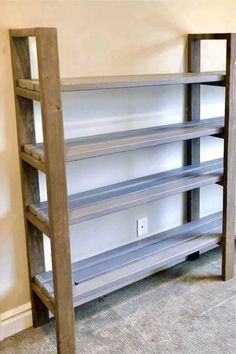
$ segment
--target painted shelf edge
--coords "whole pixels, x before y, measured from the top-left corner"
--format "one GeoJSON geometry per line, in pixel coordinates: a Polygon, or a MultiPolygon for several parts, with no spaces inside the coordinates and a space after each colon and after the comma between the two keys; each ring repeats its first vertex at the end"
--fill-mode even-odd
{"type": "MultiPolygon", "coordinates": [[[[181,123],[130,130],[116,132],[90,136],[70,139],[65,140],[65,157],[67,162],[101,156],[128,151],[136,150],[173,142],[182,141],[205,136],[219,135],[223,132],[224,122],[224,117],[215,117],[217,118],[204,119],[199,122],[185,122],[181,123]]],[[[24,154],[24,158],[30,155],[32,160],[28,159],[29,164],[34,160],[44,162],[43,142],[36,144],[28,144],[24,145],[22,154],[24,154]]]]}
{"type": "MultiPolygon", "coordinates": [[[[74,287],[74,305],[76,306],[91,300],[122,287],[135,281],[143,278],[155,272],[160,268],[188,255],[195,252],[219,243],[221,238],[222,213],[219,212],[179,226],[155,235],[131,243],[72,264],[73,279],[74,287]]],[[[53,297],[52,272],[50,271],[35,276],[35,282],[37,286],[43,288],[49,297],[53,297]]]]}
{"type": "MultiPolygon", "coordinates": [[[[171,170],[130,180],[98,188],[75,194],[68,197],[69,207],[69,212],[70,224],[78,223],[120,211],[175,194],[180,193],[203,186],[220,182],[222,179],[222,174],[223,166],[222,159],[216,159],[171,170]]],[[[30,204],[29,207],[30,212],[39,218],[44,223],[48,224],[48,206],[46,201],[35,204],[30,204]]]]}
{"type": "MultiPolygon", "coordinates": [[[[211,83],[224,82],[225,78],[225,72],[221,71],[211,71],[213,72],[187,73],[177,73],[155,74],[113,76],[93,77],[83,77],[61,78],[61,90],[64,92],[109,89],[141,87],[156,86],[169,85],[203,83],[211,83]]],[[[40,87],[38,79],[19,79],[17,82],[18,87],[24,89],[34,92],[40,92],[40,87]]]]}

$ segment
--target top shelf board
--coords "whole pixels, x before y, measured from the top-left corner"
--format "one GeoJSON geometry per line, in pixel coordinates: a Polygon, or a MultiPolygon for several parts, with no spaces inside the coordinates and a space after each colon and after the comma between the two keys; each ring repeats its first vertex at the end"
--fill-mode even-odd
{"type": "MultiPolygon", "coordinates": [[[[109,89],[125,88],[140,87],[157,86],[168,85],[185,84],[223,83],[225,79],[225,72],[219,71],[215,71],[213,72],[189,73],[152,74],[144,75],[109,76],[97,77],[61,78],[61,90],[64,92],[109,89]]],[[[40,92],[40,88],[39,81],[34,79],[31,80],[27,79],[21,79],[17,81],[19,88],[37,92],[40,92]]]]}

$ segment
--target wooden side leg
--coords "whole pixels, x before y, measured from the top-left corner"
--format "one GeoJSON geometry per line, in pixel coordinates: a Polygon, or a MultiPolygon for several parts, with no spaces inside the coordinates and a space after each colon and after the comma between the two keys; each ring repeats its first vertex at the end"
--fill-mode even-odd
{"type": "MultiPolygon", "coordinates": [[[[32,309],[33,323],[34,327],[41,326],[49,321],[49,313],[48,309],[39,298],[35,293],[32,288],[33,277],[38,274],[45,271],[45,264],[43,238],[43,234],[33,225],[29,221],[28,222],[25,215],[25,220],[27,252],[28,265],[31,296],[32,309]]],[[[35,196],[29,199],[35,198],[39,199],[38,173],[35,169],[24,162],[22,162],[22,174],[24,186],[23,191],[24,189],[25,200],[26,204],[24,209],[26,210],[29,202],[27,199],[27,196],[35,196]]]]}
{"type": "Polygon", "coordinates": [[[224,147],[224,168],[223,191],[223,224],[222,247],[222,280],[228,280],[232,278],[234,274],[234,245],[235,223],[235,190],[236,168],[235,142],[236,140],[236,65],[236,34],[230,34],[227,40],[226,74],[225,111],[224,147]]]}
{"type": "MultiPolygon", "coordinates": [[[[200,121],[200,84],[193,84],[188,86],[188,121],[200,121]]],[[[200,40],[193,40],[188,36],[188,72],[200,72],[200,63],[201,53],[200,40]]],[[[187,192],[187,218],[189,222],[200,217],[200,188],[187,192]]],[[[187,150],[188,154],[187,159],[188,164],[199,163],[200,161],[200,138],[195,138],[188,141],[188,148],[187,150]]]]}
{"type": "Polygon", "coordinates": [[[11,53],[12,58],[13,80],[15,95],[15,102],[18,142],[18,146],[21,178],[23,207],[26,237],[28,268],[33,318],[33,323],[36,327],[46,323],[49,319],[47,307],[44,305],[34,292],[32,288],[32,280],[35,275],[45,270],[44,256],[43,237],[42,233],[26,220],[26,209],[30,203],[37,203],[39,200],[39,194],[38,171],[21,160],[21,152],[23,144],[30,144],[35,143],[35,134],[34,117],[33,102],[30,100],[16,95],[16,83],[17,79],[27,78],[31,78],[29,47],[28,38],[24,37],[15,38],[10,35],[11,53]]]}
{"type": "MultiPolygon", "coordinates": [[[[44,251],[42,234],[38,230],[37,228],[33,226],[29,221],[27,226],[28,242],[27,241],[28,248],[28,254],[30,274],[30,284],[32,281],[33,276],[41,272],[45,271],[44,262],[44,251]]],[[[31,297],[32,309],[33,323],[34,327],[41,326],[49,321],[49,313],[48,309],[33,290],[31,289],[31,297]]]]}
{"type": "Polygon", "coordinates": [[[55,311],[58,353],[63,354],[75,354],[74,315],[72,289],[72,280],[68,212],[67,190],[64,151],[64,137],[61,96],[59,66],[56,29],[52,28],[38,28],[36,31],[36,40],[38,60],[40,92],[41,98],[42,123],[43,127],[45,161],[46,169],[49,218],[49,226],[51,242],[55,311]]]}
{"type": "MultiPolygon", "coordinates": [[[[200,84],[193,84],[188,86],[188,121],[200,121],[200,84]]],[[[200,63],[201,53],[200,40],[192,40],[189,36],[188,41],[188,72],[200,72],[200,63]]],[[[187,220],[190,221],[200,218],[200,188],[198,188],[187,192],[187,220]]],[[[195,138],[187,142],[188,145],[187,150],[187,160],[188,164],[199,163],[200,161],[200,138],[195,138]]],[[[188,260],[194,260],[199,257],[199,252],[192,254],[187,257],[188,260]]]]}

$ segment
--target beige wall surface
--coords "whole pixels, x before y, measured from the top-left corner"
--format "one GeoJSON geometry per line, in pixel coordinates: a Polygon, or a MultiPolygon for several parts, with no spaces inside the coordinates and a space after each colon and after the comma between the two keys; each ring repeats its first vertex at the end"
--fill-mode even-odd
{"type": "MultiPolygon", "coordinates": [[[[202,32],[236,32],[236,0],[202,0],[110,1],[14,1],[0,0],[0,314],[28,302],[29,294],[20,182],[16,135],[14,102],[8,34],[8,28],[15,28],[43,26],[57,27],[58,31],[60,59],[61,76],[82,76],[174,72],[180,72],[186,69],[186,34],[202,32]]],[[[124,90],[96,93],[64,94],[63,101],[65,116],[65,134],[70,137],[78,133],[82,135],[156,124],[181,121],[185,113],[184,104],[184,90],[181,86],[161,89],[156,88],[124,90]]],[[[73,227],[71,231],[73,244],[73,259],[79,259],[129,241],[136,239],[136,218],[149,215],[149,234],[176,225],[183,221],[182,196],[173,196],[168,199],[137,208],[73,227]],[[95,226],[98,232],[94,238],[95,226]]],[[[147,149],[138,153],[133,152],[72,164],[68,168],[68,188],[70,193],[162,170],[180,166],[183,162],[183,150],[181,144],[173,144],[169,147],[162,147],[147,149]]],[[[211,88],[211,93],[203,95],[204,106],[202,110],[202,118],[223,114],[222,93],[216,88],[211,88]]],[[[220,208],[220,187],[215,186],[207,190],[212,192],[207,204],[202,198],[202,208],[204,214],[220,208]]],[[[209,44],[210,51],[207,55],[208,60],[204,64],[208,69],[222,67],[224,60],[218,49],[223,47],[209,44]]],[[[221,145],[216,149],[211,139],[202,140],[209,150],[203,152],[203,159],[211,158],[221,154],[221,145]]],[[[40,141],[40,128],[37,136],[40,141]]]]}

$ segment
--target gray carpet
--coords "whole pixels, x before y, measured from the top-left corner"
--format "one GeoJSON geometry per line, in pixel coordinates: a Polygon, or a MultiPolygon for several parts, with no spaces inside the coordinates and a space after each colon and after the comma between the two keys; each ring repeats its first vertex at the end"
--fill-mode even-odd
{"type": "MultiPolygon", "coordinates": [[[[143,353],[152,354],[180,354],[225,354],[236,353],[236,295],[235,280],[224,282],[220,281],[219,275],[221,270],[221,257],[219,247],[201,256],[198,260],[183,263],[155,275],[97,300],[82,306],[76,310],[76,342],[77,353],[88,354],[96,353],[113,354],[143,353]]],[[[15,354],[42,353],[47,354],[56,352],[55,341],[54,320],[39,329],[28,329],[0,343],[0,354],[15,354]]]]}

